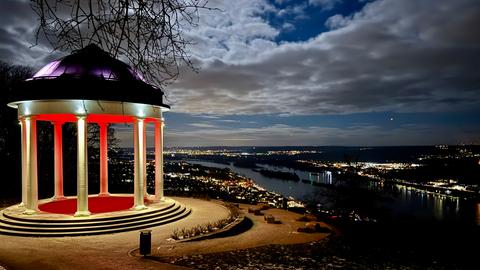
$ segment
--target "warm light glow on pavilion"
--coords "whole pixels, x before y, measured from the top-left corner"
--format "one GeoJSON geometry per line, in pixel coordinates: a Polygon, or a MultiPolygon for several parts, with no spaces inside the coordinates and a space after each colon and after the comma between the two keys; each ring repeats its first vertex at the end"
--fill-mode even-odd
{"type": "Polygon", "coordinates": [[[37,132],[36,127],[37,121],[47,121],[53,124],[54,140],[54,195],[52,200],[65,200],[63,189],[62,127],[66,122],[75,123],[77,128],[77,209],[74,216],[81,217],[90,215],[88,203],[88,170],[87,135],[88,125],[97,124],[100,128],[100,190],[99,197],[111,196],[108,190],[108,125],[114,123],[133,123],[135,157],[134,166],[134,200],[133,211],[145,209],[144,199],[147,198],[157,202],[163,199],[163,121],[162,112],[169,110],[169,106],[163,103],[163,91],[146,83],[142,77],[129,66],[111,56],[94,45],[90,45],[85,48],[47,65],[25,82],[9,106],[17,109],[21,132],[22,174],[22,202],[20,206],[25,208],[24,214],[32,215],[38,212],[37,132]],[[152,123],[155,127],[155,194],[149,197],[146,191],[146,126],[152,123]]]}

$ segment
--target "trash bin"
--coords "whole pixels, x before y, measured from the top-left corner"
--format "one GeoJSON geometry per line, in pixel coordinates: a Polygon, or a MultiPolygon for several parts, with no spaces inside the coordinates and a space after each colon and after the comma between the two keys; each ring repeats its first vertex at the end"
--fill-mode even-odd
{"type": "Polygon", "coordinates": [[[141,230],[140,233],[140,254],[144,256],[146,256],[150,254],[151,252],[151,230],[141,230]]]}

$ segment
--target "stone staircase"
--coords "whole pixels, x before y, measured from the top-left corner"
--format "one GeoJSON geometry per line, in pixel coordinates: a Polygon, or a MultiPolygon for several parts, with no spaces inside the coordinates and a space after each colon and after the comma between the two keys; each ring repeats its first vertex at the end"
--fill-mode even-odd
{"type": "Polygon", "coordinates": [[[189,215],[192,210],[172,200],[169,204],[156,208],[148,207],[150,208],[140,211],[131,211],[113,212],[106,215],[93,215],[89,217],[77,218],[68,216],[65,218],[33,218],[16,214],[12,214],[6,209],[0,212],[0,234],[17,236],[34,237],[54,237],[77,236],[108,234],[143,229],[157,226],[173,222],[181,219],[189,215]]]}

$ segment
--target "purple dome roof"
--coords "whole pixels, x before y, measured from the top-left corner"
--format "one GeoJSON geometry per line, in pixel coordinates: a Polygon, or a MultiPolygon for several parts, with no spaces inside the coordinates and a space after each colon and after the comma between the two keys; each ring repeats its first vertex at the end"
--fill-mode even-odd
{"type": "Polygon", "coordinates": [[[18,89],[10,102],[17,102],[29,100],[62,99],[70,99],[101,100],[129,102],[148,104],[169,108],[169,106],[163,103],[163,92],[158,88],[147,83],[139,73],[125,63],[115,58],[95,45],[91,44],[84,48],[76,51],[69,55],[48,64],[41,69],[31,78],[25,81],[20,89],[18,89]]]}
{"type": "Polygon", "coordinates": [[[141,75],[132,68],[123,62],[114,58],[94,44],[90,44],[84,48],[73,53],[61,59],[51,62],[38,71],[31,79],[54,78],[64,75],[68,75],[78,77],[92,76],[108,80],[114,80],[118,81],[127,80],[140,80],[145,81],[141,75]]]}

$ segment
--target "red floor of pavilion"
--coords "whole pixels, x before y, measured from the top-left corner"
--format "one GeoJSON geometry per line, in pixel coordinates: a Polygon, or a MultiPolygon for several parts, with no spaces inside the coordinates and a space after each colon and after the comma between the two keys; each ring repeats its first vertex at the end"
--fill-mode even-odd
{"type": "MultiPolygon", "coordinates": [[[[133,196],[109,196],[105,197],[88,197],[88,206],[89,210],[92,214],[127,210],[133,207],[134,201],[133,196]]],[[[49,202],[42,204],[38,206],[39,210],[51,213],[72,215],[76,212],[77,208],[77,198],[67,198],[67,199],[49,202]]]]}

